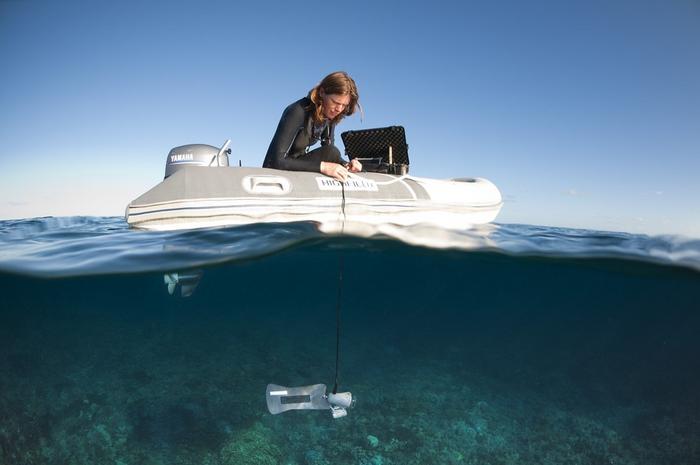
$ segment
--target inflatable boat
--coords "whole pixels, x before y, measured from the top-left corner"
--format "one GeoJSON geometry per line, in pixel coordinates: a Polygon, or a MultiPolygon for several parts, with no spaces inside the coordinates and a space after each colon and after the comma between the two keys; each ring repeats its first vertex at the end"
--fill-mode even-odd
{"type": "Polygon", "coordinates": [[[228,166],[228,141],[222,148],[201,144],[186,145],[172,149],[168,155],[165,177],[163,181],[128,204],[125,219],[131,227],[152,230],[175,230],[269,222],[313,221],[318,222],[355,222],[373,224],[393,224],[405,226],[426,223],[446,228],[461,229],[494,221],[502,206],[501,194],[494,184],[483,178],[463,178],[444,180],[415,177],[407,174],[407,166],[391,166],[383,172],[354,172],[344,183],[314,172],[282,171],[273,169],[228,166]]]}

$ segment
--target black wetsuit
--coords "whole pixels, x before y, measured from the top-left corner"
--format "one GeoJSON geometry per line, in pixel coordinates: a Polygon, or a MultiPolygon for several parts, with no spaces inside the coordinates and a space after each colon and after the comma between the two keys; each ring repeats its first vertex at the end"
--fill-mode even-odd
{"type": "Polygon", "coordinates": [[[311,115],[314,110],[314,106],[309,98],[305,97],[288,106],[284,111],[268,150],[262,167],[286,170],[320,172],[320,163],[324,161],[338,163],[344,163],[338,149],[334,144],[334,123],[330,122],[324,126],[315,125],[311,115]],[[321,147],[308,151],[309,147],[321,140],[321,147]]]}

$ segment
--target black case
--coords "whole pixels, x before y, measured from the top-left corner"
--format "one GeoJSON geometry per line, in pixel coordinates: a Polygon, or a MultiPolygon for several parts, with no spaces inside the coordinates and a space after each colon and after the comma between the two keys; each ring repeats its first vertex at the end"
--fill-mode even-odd
{"type": "MultiPolygon", "coordinates": [[[[389,165],[389,147],[392,146],[392,153],[393,165],[405,165],[406,173],[409,164],[408,147],[406,141],[404,128],[401,126],[393,126],[389,127],[347,131],[340,134],[345,147],[345,154],[351,159],[357,158],[362,159],[380,159],[380,165],[385,165],[384,169],[380,169],[376,171],[386,171],[387,167],[390,173],[394,168],[389,165]]],[[[367,164],[363,162],[363,166],[367,164]]]]}

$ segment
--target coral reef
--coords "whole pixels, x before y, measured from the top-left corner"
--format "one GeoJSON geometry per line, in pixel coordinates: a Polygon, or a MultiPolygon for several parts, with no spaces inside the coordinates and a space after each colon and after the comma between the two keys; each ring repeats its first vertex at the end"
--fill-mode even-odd
{"type": "Polygon", "coordinates": [[[280,450],[274,443],[274,439],[271,430],[257,421],[252,427],[241,432],[233,436],[222,448],[220,452],[221,461],[219,465],[277,465],[280,461],[282,454],[280,450]]]}

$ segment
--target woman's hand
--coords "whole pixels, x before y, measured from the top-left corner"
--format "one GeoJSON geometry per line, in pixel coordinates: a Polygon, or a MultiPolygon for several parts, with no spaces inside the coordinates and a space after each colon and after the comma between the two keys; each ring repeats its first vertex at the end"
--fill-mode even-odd
{"type": "Polygon", "coordinates": [[[321,162],[320,168],[320,172],[325,175],[333,178],[341,182],[347,181],[348,173],[348,169],[342,165],[337,163],[329,162],[321,162]]]}
{"type": "Polygon", "coordinates": [[[356,159],[352,159],[348,165],[347,166],[350,172],[356,173],[357,172],[361,172],[362,170],[362,164],[356,159]]]}

